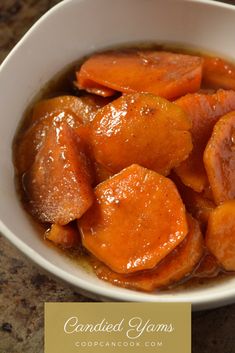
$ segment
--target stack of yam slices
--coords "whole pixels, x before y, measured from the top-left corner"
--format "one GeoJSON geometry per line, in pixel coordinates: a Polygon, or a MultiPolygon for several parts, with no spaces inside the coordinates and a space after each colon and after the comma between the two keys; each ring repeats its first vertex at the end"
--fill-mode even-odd
{"type": "Polygon", "coordinates": [[[181,283],[191,278],[208,278],[217,276],[221,271],[228,272],[235,271],[235,86],[235,67],[222,59],[154,50],[132,50],[109,51],[93,55],[84,62],[76,73],[76,95],[61,96],[41,101],[35,105],[27,125],[15,138],[14,159],[16,171],[21,183],[24,203],[28,211],[40,222],[48,227],[45,238],[64,249],[85,248],[95,273],[100,279],[122,287],[150,292],[181,283]]]}

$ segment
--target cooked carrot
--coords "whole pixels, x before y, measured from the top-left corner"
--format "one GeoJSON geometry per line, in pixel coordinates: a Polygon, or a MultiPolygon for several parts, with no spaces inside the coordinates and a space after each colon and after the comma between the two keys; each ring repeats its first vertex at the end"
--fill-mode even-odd
{"type": "Polygon", "coordinates": [[[221,269],[216,259],[211,253],[207,252],[206,252],[199,265],[196,269],[193,274],[193,277],[202,278],[212,278],[217,276],[221,270],[221,269]]]}
{"type": "Polygon", "coordinates": [[[176,188],[172,181],[152,171],[146,169],[137,165],[132,165],[100,184],[95,189],[96,201],[91,208],[78,222],[81,231],[83,244],[90,252],[116,272],[125,273],[129,273],[152,268],[156,265],[185,238],[188,230],[184,207],[176,188]]]}
{"type": "Polygon", "coordinates": [[[63,226],[56,224],[52,224],[51,228],[47,231],[46,230],[45,237],[46,239],[51,241],[55,244],[60,246],[63,248],[73,248],[77,247],[81,244],[81,240],[79,232],[77,228],[70,224],[68,225],[63,226]]]}
{"type": "Polygon", "coordinates": [[[173,167],[178,165],[187,158],[192,148],[191,137],[189,130],[191,126],[188,117],[180,107],[164,99],[150,94],[138,93],[136,94],[122,96],[104,107],[98,110],[95,118],[91,124],[91,142],[93,146],[94,155],[97,162],[101,164],[112,172],[118,172],[124,168],[134,163],[138,164],[162,174],[167,175],[173,167]]]}
{"type": "Polygon", "coordinates": [[[206,87],[215,88],[219,88],[230,89],[235,90],[235,65],[230,63],[227,61],[223,59],[216,57],[204,57],[203,62],[203,83],[206,87]]]}
{"type": "Polygon", "coordinates": [[[204,150],[212,132],[214,126],[221,116],[235,109],[235,91],[228,91],[220,90],[216,93],[211,95],[199,94],[190,94],[177,100],[176,104],[182,108],[191,117],[192,123],[192,129],[191,129],[193,145],[193,149],[187,160],[184,161],[180,166],[176,168],[176,172],[183,182],[186,185],[201,193],[208,184],[208,180],[203,162],[203,156],[204,150]]]}
{"type": "Polygon", "coordinates": [[[235,199],[235,111],[234,111],[224,116],[215,124],[212,135],[204,152],[204,162],[207,173],[215,201],[218,204],[227,200],[235,199]]]}
{"type": "Polygon", "coordinates": [[[24,187],[27,197],[27,205],[31,213],[42,222],[56,223],[60,225],[64,225],[75,219],[79,218],[91,205],[93,201],[93,192],[90,184],[91,178],[89,166],[89,162],[85,154],[81,141],[71,127],[64,123],[55,123],[48,131],[43,143],[30,170],[24,175],[24,187]]]}
{"type": "Polygon", "coordinates": [[[215,256],[218,261],[223,267],[226,271],[235,271],[235,200],[231,201],[228,201],[217,207],[211,214],[209,218],[207,231],[206,238],[206,244],[211,253],[215,256]]]}
{"type": "Polygon", "coordinates": [[[91,80],[85,74],[81,77],[79,77],[79,72],[76,73],[77,78],[77,82],[75,82],[75,86],[79,89],[84,89],[88,92],[92,94],[104,97],[112,97],[116,92],[116,91],[110,88],[106,87],[91,80]]]}
{"type": "Polygon", "coordinates": [[[202,59],[198,57],[187,55],[168,52],[147,50],[145,51],[111,51],[91,56],[81,67],[80,71],[77,74],[78,83],[80,87],[86,89],[88,85],[89,90],[94,81],[94,88],[97,83],[108,88],[125,93],[134,93],[139,92],[152,93],[168,99],[173,99],[181,96],[187,93],[195,92],[200,88],[202,71],[202,59]]]}
{"type": "Polygon", "coordinates": [[[25,131],[19,135],[15,144],[15,148],[14,163],[16,168],[19,175],[21,175],[27,171],[32,165],[34,161],[36,155],[43,143],[46,135],[48,131],[52,126],[56,126],[57,122],[65,122],[74,128],[80,125],[77,121],[77,116],[70,111],[61,111],[59,110],[55,112],[48,115],[43,119],[37,120],[25,131]]]}
{"type": "Polygon", "coordinates": [[[187,236],[179,246],[171,252],[168,256],[163,259],[161,263],[152,270],[145,271],[141,271],[135,274],[126,275],[118,273],[116,273],[103,264],[93,259],[93,265],[95,272],[99,278],[122,287],[147,291],[152,291],[163,287],[167,287],[188,278],[202,257],[204,250],[204,241],[198,224],[196,220],[189,216],[188,218],[189,232],[187,236]]]}

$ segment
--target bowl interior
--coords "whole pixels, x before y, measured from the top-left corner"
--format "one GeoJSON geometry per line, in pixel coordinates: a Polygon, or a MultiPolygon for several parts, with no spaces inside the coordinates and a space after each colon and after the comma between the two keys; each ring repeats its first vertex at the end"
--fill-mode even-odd
{"type": "Polygon", "coordinates": [[[61,254],[48,246],[41,240],[32,223],[21,206],[14,185],[14,172],[12,164],[12,140],[19,122],[27,106],[35,95],[46,82],[70,63],[96,50],[121,44],[147,42],[152,41],[158,43],[173,42],[211,52],[216,52],[225,57],[234,58],[235,7],[209,1],[187,0],[120,0],[115,2],[107,0],[68,0],[62,2],[39,20],[14,49],[2,65],[0,71],[0,104],[1,108],[0,131],[0,148],[1,152],[0,167],[0,186],[1,190],[0,207],[0,230],[20,249],[45,269],[65,280],[84,291],[92,293],[100,298],[110,298],[118,300],[151,301],[191,301],[196,309],[216,306],[235,301],[235,278],[228,278],[224,281],[208,286],[183,289],[171,293],[149,294],[132,291],[114,287],[99,280],[82,266],[78,266],[61,254]]]}

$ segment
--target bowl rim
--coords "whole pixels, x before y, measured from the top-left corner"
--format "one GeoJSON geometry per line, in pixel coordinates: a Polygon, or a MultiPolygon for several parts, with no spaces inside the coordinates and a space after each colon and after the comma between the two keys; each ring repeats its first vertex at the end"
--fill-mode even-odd
{"type": "MultiPolygon", "coordinates": [[[[89,280],[85,280],[77,277],[58,267],[40,255],[22,240],[20,239],[0,220],[0,233],[4,236],[24,254],[31,260],[46,271],[75,287],[86,292],[86,296],[95,296],[97,295],[105,300],[125,301],[144,302],[191,302],[193,310],[202,310],[221,306],[235,302],[235,288],[223,289],[223,288],[217,291],[213,288],[213,297],[211,296],[212,292],[212,289],[202,296],[190,293],[189,298],[190,300],[187,299],[187,294],[181,297],[170,294],[171,293],[158,296],[154,293],[147,294],[149,293],[135,291],[122,288],[122,294],[115,291],[115,286],[106,287],[99,284],[90,283],[89,280]]],[[[14,47],[3,61],[0,67],[0,73],[3,68],[22,44],[43,21],[54,12],[61,8],[66,6],[75,1],[75,0],[63,0],[52,8],[39,18],[14,47]]],[[[231,10],[235,12],[235,6],[233,5],[211,0],[177,0],[183,2],[199,3],[213,7],[224,8],[231,10]]],[[[76,0],[77,4],[87,0],[76,0]]]]}

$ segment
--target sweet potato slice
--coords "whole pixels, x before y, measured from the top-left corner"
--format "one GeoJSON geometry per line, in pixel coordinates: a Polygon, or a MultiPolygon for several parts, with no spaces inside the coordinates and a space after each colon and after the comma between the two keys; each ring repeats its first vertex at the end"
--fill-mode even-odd
{"type": "Polygon", "coordinates": [[[215,124],[212,135],[204,152],[204,162],[214,199],[217,204],[231,199],[235,199],[235,111],[234,111],[224,116],[215,124]]]}
{"type": "Polygon", "coordinates": [[[80,123],[82,123],[82,119],[80,116],[80,112],[82,103],[80,99],[81,98],[79,98],[75,96],[66,95],[64,96],[60,96],[48,99],[45,99],[38,102],[34,105],[32,112],[31,123],[38,121],[58,112],[66,110],[68,112],[75,114],[80,123]]]}
{"type": "Polygon", "coordinates": [[[171,178],[173,180],[177,187],[183,201],[188,212],[199,221],[202,230],[205,231],[207,227],[207,224],[209,217],[210,214],[216,206],[214,202],[209,198],[208,191],[200,193],[195,192],[194,190],[184,185],[178,177],[174,174],[173,175],[172,173],[171,178]]]}
{"type": "Polygon", "coordinates": [[[94,204],[91,208],[78,222],[81,232],[83,245],[95,256],[109,266],[112,270],[122,273],[129,273],[152,268],[156,265],[185,238],[188,230],[184,207],[176,188],[172,181],[152,171],[146,169],[137,165],[132,165],[97,186],[95,190],[96,200],[94,204]]]}
{"type": "Polygon", "coordinates": [[[91,124],[91,141],[93,148],[95,159],[106,168],[115,173],[134,163],[138,164],[162,174],[167,175],[172,168],[180,164],[180,162],[187,158],[192,148],[191,137],[189,130],[191,126],[189,119],[182,109],[164,99],[150,94],[139,93],[131,95],[126,95],[119,98],[102,108],[98,110],[95,118],[91,124]]]}
{"type": "MultiPolygon", "coordinates": [[[[92,106],[92,101],[83,101],[79,98],[74,96],[59,96],[59,97],[43,100],[36,103],[24,129],[18,136],[14,144],[14,157],[15,155],[14,161],[18,174],[22,174],[29,169],[33,162],[36,154],[42,144],[48,129],[55,123],[65,121],[73,128],[77,128],[83,121],[83,119],[88,120],[87,116],[89,113],[94,114],[93,107],[95,103],[92,106]]],[[[94,107],[95,112],[98,108],[94,107]]]]}
{"type": "Polygon", "coordinates": [[[188,158],[176,168],[176,172],[183,182],[186,185],[201,193],[208,184],[208,180],[203,161],[203,156],[204,150],[211,135],[214,126],[221,116],[235,109],[235,91],[228,91],[220,90],[216,93],[211,95],[199,94],[189,94],[177,100],[176,104],[182,108],[191,117],[192,123],[192,129],[191,129],[193,145],[193,149],[188,158]]]}
{"type": "Polygon", "coordinates": [[[206,252],[199,265],[196,269],[193,274],[194,277],[201,278],[212,278],[217,276],[221,270],[220,266],[219,266],[218,262],[214,256],[208,252],[206,252]]]}
{"type": "Polygon", "coordinates": [[[35,121],[27,130],[20,134],[14,144],[14,163],[16,168],[19,175],[21,175],[27,171],[32,165],[34,161],[36,155],[43,143],[46,135],[48,131],[52,126],[56,126],[60,122],[66,122],[70,126],[74,128],[80,125],[77,121],[77,116],[70,111],[61,111],[59,110],[55,112],[48,115],[44,118],[35,121]]]}
{"type": "Polygon", "coordinates": [[[200,88],[202,69],[202,59],[195,56],[159,51],[145,50],[147,51],[111,51],[91,56],[81,67],[77,75],[78,83],[81,88],[91,88],[92,82],[94,82],[94,88],[97,83],[117,91],[125,93],[134,93],[139,92],[152,93],[168,99],[173,99],[181,96],[187,93],[195,92],[200,88]]]}
{"type": "Polygon", "coordinates": [[[42,222],[56,223],[60,225],[64,225],[75,219],[80,218],[85,211],[90,207],[93,201],[93,191],[90,184],[91,177],[90,174],[89,162],[84,151],[81,141],[72,129],[65,123],[58,123],[49,128],[42,146],[38,152],[31,168],[25,175],[23,180],[27,198],[27,205],[30,212],[42,222]]]}
{"type": "Polygon", "coordinates": [[[228,201],[217,207],[211,214],[209,218],[207,231],[206,238],[206,244],[211,253],[215,256],[218,261],[223,267],[226,271],[235,271],[235,200],[231,201],[228,201]]]}
{"type": "Polygon", "coordinates": [[[52,224],[51,228],[45,233],[45,237],[46,239],[51,241],[55,244],[62,247],[63,248],[73,248],[77,247],[81,244],[81,240],[79,232],[77,228],[70,224],[68,225],[63,226],[56,224],[52,224]]]}
{"type": "Polygon", "coordinates": [[[105,98],[108,97],[112,97],[116,92],[116,91],[110,88],[106,87],[91,80],[84,74],[82,77],[79,77],[79,72],[76,73],[77,78],[77,82],[74,83],[77,88],[82,90],[83,89],[92,94],[100,96],[105,98]]]}
{"type": "Polygon", "coordinates": [[[187,208],[191,213],[199,222],[203,230],[205,230],[207,226],[208,220],[211,213],[214,209],[216,207],[213,201],[210,200],[205,197],[203,193],[197,193],[195,192],[191,189],[189,189],[187,195],[182,196],[182,193],[181,195],[184,201],[186,197],[188,201],[187,204],[187,208]]]}
{"type": "Polygon", "coordinates": [[[34,107],[31,121],[34,122],[44,118],[61,111],[66,111],[69,113],[75,114],[77,118],[76,120],[81,123],[87,123],[93,120],[95,114],[97,110],[107,104],[111,100],[94,95],[88,94],[80,97],[72,96],[61,96],[49,99],[43,100],[37,103],[34,107]]]}
{"type": "Polygon", "coordinates": [[[145,271],[141,271],[137,273],[127,275],[118,273],[116,273],[100,262],[93,260],[93,266],[96,274],[101,279],[122,287],[140,290],[149,291],[172,285],[180,281],[187,279],[201,259],[204,251],[204,241],[198,224],[196,220],[189,216],[188,218],[189,232],[187,236],[180,245],[177,246],[168,256],[163,259],[161,263],[152,270],[145,271]]]}
{"type": "Polygon", "coordinates": [[[110,103],[110,98],[105,98],[98,96],[94,94],[86,94],[86,95],[79,97],[81,103],[79,108],[77,111],[77,116],[78,114],[81,118],[83,122],[83,124],[88,124],[94,119],[96,114],[98,110],[99,109],[103,107],[107,104],[110,103]]]}
{"type": "Polygon", "coordinates": [[[90,126],[91,125],[87,124],[86,125],[82,125],[78,126],[75,130],[78,135],[84,143],[86,147],[89,156],[92,164],[92,172],[93,170],[92,176],[92,180],[93,186],[95,186],[100,183],[112,176],[115,173],[113,173],[95,160],[92,150],[90,147],[90,143],[91,137],[90,138],[91,132],[90,126]]]}
{"type": "Polygon", "coordinates": [[[203,60],[203,83],[206,87],[215,88],[219,88],[230,89],[235,90],[235,65],[228,62],[227,61],[217,57],[204,57],[203,60]]]}

